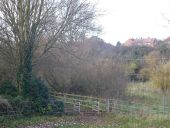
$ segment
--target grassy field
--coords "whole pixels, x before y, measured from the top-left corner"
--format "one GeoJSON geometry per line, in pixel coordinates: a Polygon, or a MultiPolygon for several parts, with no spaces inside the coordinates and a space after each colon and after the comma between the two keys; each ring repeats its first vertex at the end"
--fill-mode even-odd
{"type": "MultiPolygon", "coordinates": [[[[127,95],[129,95],[133,101],[136,97],[136,102],[137,102],[149,105],[149,104],[152,105],[159,105],[157,106],[163,105],[163,94],[161,90],[154,87],[151,82],[148,82],[144,83],[129,83],[127,91],[127,95]]],[[[170,101],[170,92],[169,94],[168,92],[166,96],[167,102],[167,106],[170,106],[170,102],[169,103],[168,101],[170,101]]]]}
{"type": "MultiPolygon", "coordinates": [[[[0,128],[170,128],[170,115],[165,115],[165,113],[158,113],[160,112],[160,108],[159,108],[162,104],[162,94],[159,90],[155,89],[150,85],[152,83],[130,83],[129,85],[126,93],[128,97],[128,103],[123,106],[120,107],[123,108],[115,113],[114,113],[97,116],[84,116],[80,115],[76,116],[60,116],[62,117],[54,116],[35,116],[28,118],[12,118],[0,117],[0,128]],[[144,108],[148,111],[144,114],[140,113],[144,110],[144,108]],[[130,101],[134,102],[132,104],[128,104],[130,103],[129,100],[130,101]],[[130,109],[130,113],[129,110],[125,112],[126,109],[130,109]],[[157,113],[152,113],[152,111],[156,112],[157,113]]],[[[170,101],[170,97],[168,94],[167,97],[167,101],[170,101]]],[[[170,106],[170,102],[166,102],[168,107],[170,106]]]]}
{"type": "Polygon", "coordinates": [[[117,114],[119,115],[108,114],[110,115],[98,116],[87,116],[89,117],[83,116],[64,116],[60,117],[48,116],[37,116],[30,118],[26,118],[13,120],[5,119],[4,117],[3,122],[1,118],[1,128],[169,128],[170,126],[170,119],[166,118],[150,116],[148,117],[138,117],[127,115],[117,114]]]}

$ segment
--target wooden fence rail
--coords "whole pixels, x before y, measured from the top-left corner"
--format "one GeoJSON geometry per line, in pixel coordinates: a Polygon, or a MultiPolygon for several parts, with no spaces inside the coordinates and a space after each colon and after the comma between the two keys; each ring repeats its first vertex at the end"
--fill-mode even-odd
{"type": "Polygon", "coordinates": [[[126,101],[119,99],[105,99],[93,97],[88,96],[84,96],[71,94],[62,93],[52,92],[51,95],[52,96],[56,97],[57,99],[62,100],[66,103],[74,104],[76,100],[76,102],[80,103],[80,110],[79,110],[81,113],[81,106],[84,107],[90,108],[92,110],[97,112],[125,112],[130,113],[149,114],[166,115],[170,116],[170,109],[169,107],[165,107],[160,105],[158,106],[147,104],[142,104],[134,102],[126,101]]]}

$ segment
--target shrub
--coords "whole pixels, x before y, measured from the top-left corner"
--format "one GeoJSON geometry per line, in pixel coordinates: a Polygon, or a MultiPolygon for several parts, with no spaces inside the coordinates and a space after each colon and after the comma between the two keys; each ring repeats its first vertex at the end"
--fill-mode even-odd
{"type": "Polygon", "coordinates": [[[60,114],[64,113],[64,102],[63,101],[59,101],[52,97],[50,99],[50,103],[49,107],[51,111],[49,111],[49,114],[60,114]]]}
{"type": "Polygon", "coordinates": [[[4,81],[0,86],[0,93],[1,95],[5,95],[14,97],[18,95],[18,93],[17,88],[13,85],[11,81],[4,81]]]}
{"type": "Polygon", "coordinates": [[[28,98],[32,101],[33,101],[34,107],[36,112],[43,113],[43,115],[46,111],[48,107],[49,100],[49,96],[48,89],[47,87],[41,79],[33,78],[29,87],[29,88],[28,98]]]}
{"type": "Polygon", "coordinates": [[[64,102],[62,101],[57,101],[56,104],[57,104],[57,108],[58,112],[64,112],[64,102]]]}
{"type": "Polygon", "coordinates": [[[0,116],[4,115],[8,113],[8,108],[10,108],[10,104],[9,104],[8,100],[2,97],[0,97],[0,116]]]}
{"type": "Polygon", "coordinates": [[[62,101],[55,101],[55,104],[52,106],[55,111],[56,109],[56,112],[61,113],[65,112],[64,111],[64,102],[62,101]]]}
{"type": "Polygon", "coordinates": [[[33,106],[32,102],[27,99],[26,99],[21,96],[17,96],[17,97],[12,98],[11,97],[9,101],[15,111],[20,113],[25,116],[31,116],[29,115],[33,114],[33,110],[32,106],[33,106]]]}
{"type": "Polygon", "coordinates": [[[11,81],[7,81],[3,82],[0,86],[0,96],[1,94],[4,95],[9,101],[9,102],[12,106],[12,108],[26,116],[29,115],[31,115],[33,111],[32,111],[33,109],[35,113],[36,112],[44,114],[48,112],[50,107],[49,106],[49,100],[48,95],[49,95],[47,86],[45,84],[42,80],[35,77],[33,77],[30,82],[29,87],[28,85],[23,94],[24,95],[17,95],[19,94],[16,87],[13,85],[11,81]]]}

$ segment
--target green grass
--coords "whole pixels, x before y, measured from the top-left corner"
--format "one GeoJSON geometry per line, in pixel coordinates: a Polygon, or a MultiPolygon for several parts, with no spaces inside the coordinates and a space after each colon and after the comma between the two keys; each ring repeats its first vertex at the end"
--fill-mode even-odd
{"type": "Polygon", "coordinates": [[[7,119],[5,119],[5,117],[3,122],[0,122],[0,127],[5,126],[5,128],[15,128],[20,127],[31,126],[41,124],[45,124],[43,123],[50,122],[56,124],[55,126],[54,124],[54,128],[169,128],[170,124],[170,119],[168,118],[155,116],[149,115],[151,116],[143,116],[143,117],[128,115],[117,114],[117,115],[112,114],[108,114],[103,116],[97,117],[93,117],[73,116],[64,116],[60,117],[50,116],[35,116],[31,118],[27,118],[11,120],[7,119]]]}
{"type": "MultiPolygon", "coordinates": [[[[126,93],[126,95],[130,98],[128,98],[131,102],[132,100],[134,104],[141,104],[137,106],[139,106],[139,110],[141,106],[141,108],[145,108],[146,111],[150,113],[160,114],[164,114],[163,98],[163,94],[162,94],[161,90],[155,89],[151,82],[146,82],[144,83],[129,83],[126,93]]],[[[170,94],[167,94],[167,104],[165,110],[165,112],[170,113],[170,94]]]]}
{"type": "MultiPolygon", "coordinates": [[[[55,116],[35,116],[28,118],[17,118],[13,119],[2,117],[0,117],[0,128],[14,128],[21,127],[30,126],[47,123],[52,123],[54,128],[169,128],[170,126],[170,118],[163,114],[158,113],[163,109],[158,107],[163,105],[162,104],[162,95],[161,93],[157,93],[155,89],[150,85],[152,83],[144,83],[146,84],[138,83],[130,83],[129,85],[126,93],[129,99],[129,101],[124,101],[122,102],[122,106],[119,107],[120,111],[119,112],[121,113],[113,114],[108,114],[104,116],[96,117],[95,116],[96,120],[90,119],[93,117],[71,116],[63,116],[59,117],[55,116]],[[144,109],[147,110],[145,114],[140,115],[140,112],[144,110],[144,109]]],[[[169,94],[167,98],[169,102],[170,100],[170,96],[169,94]]],[[[69,98],[70,102],[73,99],[69,98]]],[[[86,103],[90,103],[92,103],[90,101],[86,103]]],[[[86,105],[87,104],[85,103],[82,105],[86,105]]],[[[170,101],[168,105],[170,106],[170,101]]]]}
{"type": "MultiPolygon", "coordinates": [[[[135,99],[135,102],[137,102],[145,104],[158,105],[162,105],[162,101],[163,93],[162,94],[161,90],[154,88],[154,87],[151,82],[147,82],[145,83],[129,83],[126,94],[129,96],[130,96],[131,99],[135,99]]],[[[168,94],[167,96],[167,100],[170,100],[170,95],[168,94]]],[[[170,102],[168,105],[170,106],[170,102]]]]}
{"type": "MultiPolygon", "coordinates": [[[[119,107],[118,105],[119,110],[124,112],[133,111],[137,112],[140,111],[146,111],[150,113],[155,113],[160,114],[164,112],[163,100],[163,95],[161,91],[155,88],[154,87],[151,82],[147,82],[143,83],[137,82],[139,83],[129,83],[126,93],[126,95],[128,98],[126,101],[119,99],[119,107]]],[[[100,108],[102,111],[106,111],[106,100],[104,99],[96,98],[92,97],[84,96],[69,94],[65,94],[65,98],[66,102],[73,105],[76,100],[80,102],[81,106],[82,107],[91,109],[94,105],[96,100],[100,101],[100,108]]],[[[116,99],[114,99],[110,101],[110,104],[114,104],[116,99]]],[[[62,99],[63,99],[63,93],[61,96],[57,96],[57,98],[62,99]]],[[[170,95],[167,95],[167,101],[170,101],[170,95]]],[[[170,102],[167,102],[167,106],[165,107],[170,107],[170,102]]],[[[166,111],[170,112],[170,109],[166,109],[166,111]]]]}
{"type": "Polygon", "coordinates": [[[110,119],[107,120],[114,119],[115,122],[117,122],[118,126],[116,127],[121,128],[148,128],[148,127],[152,128],[156,128],[161,126],[162,127],[168,128],[170,124],[169,120],[168,119],[168,118],[155,117],[151,116],[145,117],[134,116],[124,115],[118,115],[109,117],[110,119]]]}
{"type": "Polygon", "coordinates": [[[64,116],[61,118],[62,117],[52,116],[35,116],[31,117],[23,117],[17,118],[13,119],[15,118],[4,117],[0,117],[0,126],[1,126],[0,128],[3,126],[6,128],[6,127],[9,128],[15,128],[19,126],[23,126],[34,125],[39,123],[48,122],[59,122],[63,120],[69,120],[70,116],[64,116]]]}

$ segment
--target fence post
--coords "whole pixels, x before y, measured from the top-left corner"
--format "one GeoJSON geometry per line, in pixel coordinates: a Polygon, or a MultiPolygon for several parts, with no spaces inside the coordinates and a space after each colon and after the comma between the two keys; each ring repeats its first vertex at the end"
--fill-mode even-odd
{"type": "Polygon", "coordinates": [[[97,112],[98,115],[100,111],[100,105],[99,101],[94,101],[95,104],[94,105],[92,108],[93,111],[97,112]]]}
{"type": "Polygon", "coordinates": [[[75,102],[74,105],[74,111],[81,113],[80,112],[80,102],[75,102]]]}
{"type": "Polygon", "coordinates": [[[109,114],[110,111],[110,103],[109,99],[106,99],[106,109],[109,114]]]}
{"type": "Polygon", "coordinates": [[[100,105],[99,107],[100,104],[98,100],[97,105],[97,111],[99,115],[100,109],[100,105]]]}
{"type": "Polygon", "coordinates": [[[63,94],[63,98],[64,106],[64,113],[66,110],[66,96],[67,95],[63,94]]]}
{"type": "Polygon", "coordinates": [[[64,103],[66,103],[66,95],[64,93],[64,103]]]}

